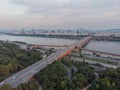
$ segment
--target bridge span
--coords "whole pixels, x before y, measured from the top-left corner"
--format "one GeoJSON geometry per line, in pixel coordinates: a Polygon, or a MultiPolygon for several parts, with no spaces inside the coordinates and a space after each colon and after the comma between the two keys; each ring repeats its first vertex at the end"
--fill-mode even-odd
{"type": "Polygon", "coordinates": [[[49,64],[53,63],[54,61],[62,58],[70,53],[77,47],[81,48],[85,45],[90,41],[92,37],[87,37],[82,40],[78,42],[73,44],[66,48],[58,51],[52,54],[44,59],[41,60],[22,70],[23,71],[20,71],[17,73],[8,78],[0,83],[0,87],[1,86],[5,84],[8,84],[12,86],[14,88],[21,84],[22,83],[28,80],[32,77],[37,73],[47,66],[49,64]]]}

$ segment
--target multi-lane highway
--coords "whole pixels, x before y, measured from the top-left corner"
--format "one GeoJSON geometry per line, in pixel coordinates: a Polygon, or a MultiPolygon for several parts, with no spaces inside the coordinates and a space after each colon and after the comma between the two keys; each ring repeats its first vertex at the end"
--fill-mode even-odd
{"type": "Polygon", "coordinates": [[[58,51],[52,54],[44,59],[39,61],[36,63],[35,63],[32,65],[13,75],[2,82],[0,84],[1,87],[3,84],[8,84],[12,86],[14,88],[21,84],[22,83],[26,81],[30,78],[34,76],[34,75],[40,71],[49,64],[53,63],[53,62],[63,56],[65,56],[63,55],[67,53],[65,52],[72,51],[75,47],[79,47],[79,48],[83,46],[88,43],[91,39],[91,37],[86,37],[85,39],[81,40],[81,41],[74,44],[64,49],[58,51]]]}

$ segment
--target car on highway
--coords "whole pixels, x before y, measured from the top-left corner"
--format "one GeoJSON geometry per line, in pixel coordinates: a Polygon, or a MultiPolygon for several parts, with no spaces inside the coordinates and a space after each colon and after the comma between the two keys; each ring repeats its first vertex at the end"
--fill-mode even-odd
{"type": "Polygon", "coordinates": [[[0,85],[1,86],[5,83],[3,82],[1,82],[0,85]]]}
{"type": "Polygon", "coordinates": [[[17,78],[15,77],[14,75],[12,78],[13,80],[17,78]]]}
{"type": "Polygon", "coordinates": [[[49,60],[46,60],[46,62],[49,62],[49,60]]]}
{"type": "Polygon", "coordinates": [[[24,81],[26,78],[23,78],[24,81]]]}

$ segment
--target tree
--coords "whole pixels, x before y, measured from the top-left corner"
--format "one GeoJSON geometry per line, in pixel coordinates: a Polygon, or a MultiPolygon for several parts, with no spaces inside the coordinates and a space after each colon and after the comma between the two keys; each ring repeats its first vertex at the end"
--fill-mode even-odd
{"type": "Polygon", "coordinates": [[[9,68],[8,67],[4,65],[0,65],[0,75],[5,75],[9,73],[9,68]]]}
{"type": "Polygon", "coordinates": [[[90,88],[90,90],[116,90],[115,83],[113,81],[112,84],[108,78],[103,78],[105,79],[100,79],[95,81],[90,88]]]}
{"type": "Polygon", "coordinates": [[[75,88],[77,87],[82,89],[86,84],[87,86],[87,80],[83,74],[78,73],[77,75],[72,78],[73,84],[75,88]]]}

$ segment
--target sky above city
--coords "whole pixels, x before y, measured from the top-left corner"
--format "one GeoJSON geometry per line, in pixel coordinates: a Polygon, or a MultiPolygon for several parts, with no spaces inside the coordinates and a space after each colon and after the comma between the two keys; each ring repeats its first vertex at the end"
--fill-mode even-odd
{"type": "Polygon", "coordinates": [[[78,28],[97,29],[101,29],[116,28],[120,28],[120,0],[0,0],[0,29],[12,29],[31,28],[52,28],[56,29],[63,28],[78,28]]]}

